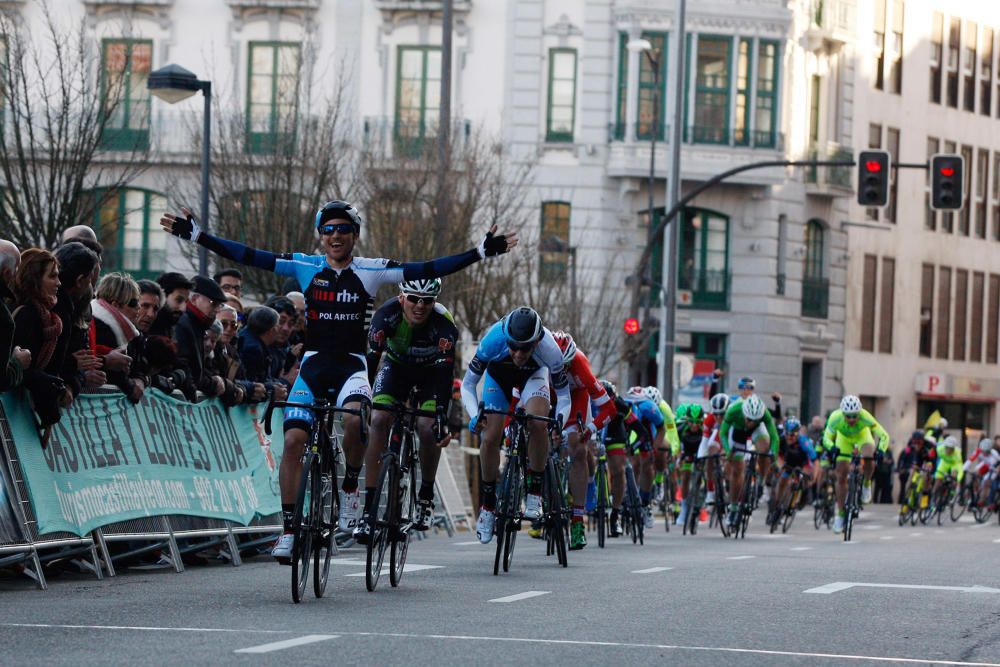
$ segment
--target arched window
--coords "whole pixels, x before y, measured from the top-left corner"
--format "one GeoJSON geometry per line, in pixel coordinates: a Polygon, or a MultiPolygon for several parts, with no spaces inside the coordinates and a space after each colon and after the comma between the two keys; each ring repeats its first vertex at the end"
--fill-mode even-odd
{"type": "Polygon", "coordinates": [[[805,250],[802,296],[802,315],[807,317],[826,318],[828,314],[828,300],[829,284],[825,274],[825,227],[821,221],[814,219],[807,222],[804,236],[805,250]]]}
{"type": "Polygon", "coordinates": [[[678,288],[685,293],[679,301],[679,305],[702,309],[728,310],[728,298],[729,278],[728,263],[729,217],[709,209],[687,208],[684,212],[683,224],[681,228],[678,252],[678,288]]]}

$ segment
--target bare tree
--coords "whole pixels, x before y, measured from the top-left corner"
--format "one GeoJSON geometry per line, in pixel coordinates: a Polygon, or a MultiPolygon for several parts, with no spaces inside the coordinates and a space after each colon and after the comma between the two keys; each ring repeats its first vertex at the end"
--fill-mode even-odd
{"type": "MultiPolygon", "coordinates": [[[[110,196],[141,173],[147,162],[148,140],[118,141],[113,154],[103,150],[121,118],[125,89],[136,55],[124,48],[113,72],[101,72],[97,82],[94,75],[100,71],[93,43],[82,20],[75,28],[62,28],[47,4],[43,4],[44,28],[36,35],[18,23],[20,17],[0,12],[0,48],[5,48],[4,67],[0,68],[0,102],[4,116],[0,158],[2,201],[0,208],[0,235],[24,247],[35,245],[53,247],[64,230],[72,225],[92,221],[106,197],[95,195],[95,187],[110,196]]],[[[138,110],[134,122],[148,128],[148,111],[138,110]]]]}

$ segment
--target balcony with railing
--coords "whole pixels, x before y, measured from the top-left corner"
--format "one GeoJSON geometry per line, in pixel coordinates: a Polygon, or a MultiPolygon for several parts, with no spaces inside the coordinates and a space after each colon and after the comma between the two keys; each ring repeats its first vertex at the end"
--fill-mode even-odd
{"type": "Polygon", "coordinates": [[[679,307],[709,310],[729,310],[729,301],[730,275],[726,270],[716,270],[700,269],[692,267],[681,267],[678,272],[678,303],[679,307]]]}
{"type": "MultiPolygon", "coordinates": [[[[364,118],[362,125],[362,146],[370,156],[386,159],[417,159],[426,151],[436,149],[437,135],[437,126],[428,123],[422,124],[404,124],[391,117],[381,116],[369,116],[364,118]]],[[[471,120],[456,118],[453,122],[452,150],[461,150],[469,144],[472,132],[471,120]]]]}
{"type": "Polygon", "coordinates": [[[834,51],[838,49],[843,45],[856,39],[855,15],[856,11],[856,0],[809,0],[808,6],[810,19],[810,26],[804,35],[806,48],[811,51],[818,51],[824,49],[834,51]]]}
{"type": "Polygon", "coordinates": [[[824,319],[828,318],[829,294],[829,278],[816,278],[804,277],[802,284],[801,316],[824,319]]]}
{"type": "MultiPolygon", "coordinates": [[[[854,171],[851,166],[840,166],[836,167],[809,167],[804,170],[804,174],[807,194],[816,196],[833,197],[850,197],[853,192],[853,177],[854,171]]],[[[852,161],[854,157],[850,147],[831,142],[826,144],[814,144],[809,151],[808,159],[820,161],[852,161]]]]}

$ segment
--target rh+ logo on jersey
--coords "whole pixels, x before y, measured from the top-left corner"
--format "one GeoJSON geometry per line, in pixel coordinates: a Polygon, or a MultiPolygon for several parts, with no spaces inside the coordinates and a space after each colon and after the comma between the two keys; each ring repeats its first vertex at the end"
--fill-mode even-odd
{"type": "Polygon", "coordinates": [[[336,298],[336,302],[347,302],[354,303],[361,299],[359,295],[346,289],[344,289],[337,293],[336,298]]]}

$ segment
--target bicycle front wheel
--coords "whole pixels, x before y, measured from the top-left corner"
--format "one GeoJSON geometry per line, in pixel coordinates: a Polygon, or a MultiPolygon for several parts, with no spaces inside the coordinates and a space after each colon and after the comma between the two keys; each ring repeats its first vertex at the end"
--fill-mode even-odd
{"type": "Polygon", "coordinates": [[[410,469],[400,476],[401,487],[399,489],[399,510],[396,534],[392,536],[390,551],[390,582],[392,587],[397,587],[404,571],[409,542],[409,527],[412,523],[416,514],[415,504],[416,482],[416,468],[411,464],[410,469]]]}
{"type": "Polygon", "coordinates": [[[315,478],[311,486],[314,494],[312,504],[316,512],[316,519],[313,524],[317,526],[314,545],[313,582],[314,593],[317,598],[323,597],[328,580],[331,560],[335,549],[334,531],[339,515],[339,496],[334,491],[336,483],[334,471],[327,468],[324,461],[322,473],[315,478]]]}
{"type": "Polygon", "coordinates": [[[596,519],[599,548],[605,548],[605,541],[607,529],[608,482],[607,481],[607,472],[605,468],[599,467],[597,474],[597,494],[598,504],[596,510],[596,519]]]}
{"type": "Polygon", "coordinates": [[[303,599],[308,579],[310,560],[312,556],[312,542],[313,532],[310,526],[314,519],[312,515],[312,498],[313,478],[319,476],[317,457],[310,451],[305,457],[297,496],[294,523],[296,527],[292,558],[292,595],[294,603],[300,603],[303,599]]]}
{"type": "Polygon", "coordinates": [[[551,458],[546,465],[544,482],[546,491],[547,521],[546,530],[551,550],[555,552],[559,564],[563,567],[568,566],[566,537],[567,527],[560,481],[551,458]]]}
{"type": "Polygon", "coordinates": [[[398,467],[394,457],[388,456],[383,459],[377,485],[374,491],[377,495],[371,503],[372,510],[371,523],[371,533],[366,552],[366,587],[369,592],[374,592],[379,580],[388,543],[396,487],[395,478],[398,474],[398,467]],[[384,500],[385,508],[380,508],[380,504],[384,500]]]}

